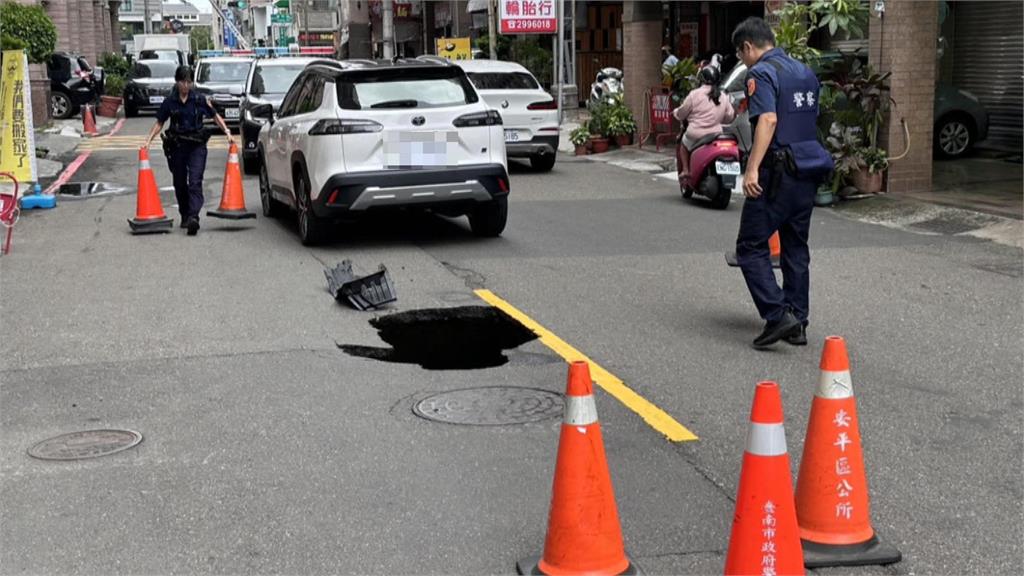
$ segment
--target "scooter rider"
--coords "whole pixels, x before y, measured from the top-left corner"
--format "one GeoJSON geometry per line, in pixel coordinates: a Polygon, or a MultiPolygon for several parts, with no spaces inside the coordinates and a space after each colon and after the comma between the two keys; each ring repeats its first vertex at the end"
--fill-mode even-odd
{"type": "Polygon", "coordinates": [[[762,18],[751,17],[739,24],[731,37],[739,58],[748,68],[746,92],[754,138],[743,181],[745,199],[736,248],[737,260],[759,313],[766,322],[764,330],[752,343],[760,350],[782,340],[794,345],[805,345],[809,306],[809,225],[817,186],[833,169],[833,160],[818,140],[816,123],[818,115],[819,83],[814,73],[805,65],[793,59],[774,46],[774,34],[762,18]],[[783,288],[778,287],[771,265],[768,240],[778,230],[782,248],[783,288]]]}
{"type": "Polygon", "coordinates": [[[181,227],[186,228],[190,236],[195,235],[199,228],[199,214],[204,202],[202,185],[207,156],[207,141],[209,137],[203,126],[203,117],[212,117],[228,138],[229,143],[233,143],[234,139],[223,119],[216,112],[209,99],[193,92],[191,68],[179,65],[175,73],[175,88],[171,96],[163,102],[156,116],[156,120],[143,147],[147,148],[169,118],[172,124],[163,136],[163,147],[172,176],[181,219],[181,227]]]}
{"type": "Polygon", "coordinates": [[[728,96],[723,98],[720,87],[720,70],[714,66],[706,66],[697,73],[701,86],[689,92],[681,105],[673,111],[673,115],[686,127],[682,137],[682,146],[679,151],[680,163],[680,179],[685,177],[689,174],[690,155],[699,140],[708,136],[723,132],[722,125],[732,122],[735,117],[735,111],[728,96]]]}

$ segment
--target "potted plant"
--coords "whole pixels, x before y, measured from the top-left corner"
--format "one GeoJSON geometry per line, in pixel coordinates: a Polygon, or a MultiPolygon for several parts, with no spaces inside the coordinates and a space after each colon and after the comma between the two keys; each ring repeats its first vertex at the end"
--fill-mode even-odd
{"type": "Polygon", "coordinates": [[[122,104],[122,94],[124,90],[125,81],[122,76],[115,74],[111,74],[107,76],[105,83],[105,94],[100,97],[100,103],[97,109],[97,114],[106,117],[116,117],[119,110],[122,104]]]}
{"type": "Polygon", "coordinates": [[[118,54],[108,52],[103,54],[98,61],[107,76],[104,85],[104,94],[100,98],[100,104],[96,112],[101,116],[115,117],[122,103],[122,97],[126,80],[131,67],[127,59],[118,54]]]}
{"type": "Polygon", "coordinates": [[[615,142],[620,147],[631,145],[632,137],[637,128],[635,120],[631,111],[624,103],[619,102],[608,109],[607,120],[607,133],[615,142]]]}
{"type": "Polygon", "coordinates": [[[888,157],[885,150],[874,146],[868,146],[860,149],[857,155],[858,169],[851,174],[852,183],[861,193],[870,194],[875,194],[881,191],[882,187],[883,174],[888,166],[888,157]]]}
{"type": "Polygon", "coordinates": [[[588,130],[590,135],[590,146],[593,153],[601,153],[606,152],[609,148],[610,143],[606,135],[608,133],[609,113],[610,106],[606,104],[599,104],[594,106],[591,112],[591,118],[588,123],[588,130]]]}
{"type": "Polygon", "coordinates": [[[835,166],[831,188],[831,194],[838,194],[847,178],[853,173],[860,169],[860,153],[862,146],[861,128],[847,126],[836,122],[831,125],[829,135],[826,139],[826,146],[834,161],[835,166]]]}
{"type": "Polygon", "coordinates": [[[588,144],[590,140],[590,132],[586,125],[582,125],[574,129],[570,134],[570,140],[574,146],[576,155],[586,155],[588,151],[588,144]]]}

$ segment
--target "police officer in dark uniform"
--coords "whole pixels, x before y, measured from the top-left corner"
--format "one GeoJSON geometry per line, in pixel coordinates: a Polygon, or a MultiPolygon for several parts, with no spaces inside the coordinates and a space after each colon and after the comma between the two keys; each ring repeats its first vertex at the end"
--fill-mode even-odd
{"type": "Polygon", "coordinates": [[[175,88],[171,96],[163,102],[156,116],[156,121],[147,138],[145,148],[149,148],[153,139],[159,134],[165,122],[170,119],[171,125],[163,137],[163,146],[173,178],[173,183],[181,217],[181,227],[186,228],[190,237],[199,231],[199,214],[204,202],[202,185],[207,156],[207,142],[209,135],[203,127],[203,117],[213,118],[227,136],[230,143],[235,142],[224,120],[216,112],[208,98],[193,91],[191,68],[179,66],[175,73],[175,88]]]}
{"type": "Polygon", "coordinates": [[[818,140],[816,123],[818,115],[819,83],[813,71],[774,46],[774,34],[763,19],[754,17],[739,24],[731,37],[739,58],[747,65],[746,94],[754,138],[743,179],[744,201],[736,249],[737,260],[758,311],[766,323],[765,330],[752,342],[755,348],[762,349],[782,340],[794,345],[806,345],[809,304],[809,255],[808,240],[811,213],[818,184],[826,178],[833,168],[832,158],[818,140]],[[769,239],[777,230],[781,243],[782,289],[777,284],[770,259],[769,239]]]}

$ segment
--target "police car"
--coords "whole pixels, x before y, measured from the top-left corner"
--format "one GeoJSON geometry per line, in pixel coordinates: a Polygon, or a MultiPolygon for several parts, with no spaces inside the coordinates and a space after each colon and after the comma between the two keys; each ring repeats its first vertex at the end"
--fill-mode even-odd
{"type": "Polygon", "coordinates": [[[238,125],[240,117],[239,105],[244,94],[245,86],[253,61],[252,57],[232,56],[216,56],[200,59],[194,72],[194,81],[196,90],[210,97],[215,109],[225,120],[230,125],[238,125]]]}
{"type": "Polygon", "coordinates": [[[335,220],[378,210],[420,208],[451,217],[467,215],[472,232],[479,236],[499,236],[506,226],[509,186],[502,116],[483,102],[462,69],[435,57],[386,61],[366,60],[310,64],[295,80],[275,114],[270,104],[253,107],[250,113],[267,120],[259,134],[260,193],[264,216],[277,216],[287,207],[297,211],[300,240],[305,244],[315,244],[324,238],[335,220]]]}

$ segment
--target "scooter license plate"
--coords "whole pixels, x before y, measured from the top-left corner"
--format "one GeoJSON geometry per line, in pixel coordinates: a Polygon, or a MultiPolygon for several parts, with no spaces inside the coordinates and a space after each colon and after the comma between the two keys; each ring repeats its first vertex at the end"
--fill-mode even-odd
{"type": "Polygon", "coordinates": [[[741,173],[740,163],[737,161],[730,162],[724,161],[716,161],[715,165],[717,173],[720,175],[731,175],[736,176],[741,173]]]}

